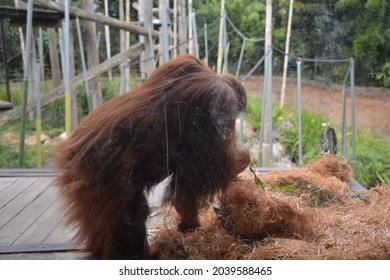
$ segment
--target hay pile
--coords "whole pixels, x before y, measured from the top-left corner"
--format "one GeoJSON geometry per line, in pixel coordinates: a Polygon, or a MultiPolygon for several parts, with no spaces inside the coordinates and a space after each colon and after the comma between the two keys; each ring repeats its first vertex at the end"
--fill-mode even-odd
{"type": "Polygon", "coordinates": [[[202,227],[192,232],[183,233],[176,231],[176,223],[169,217],[152,239],[151,244],[156,258],[163,259],[390,259],[390,187],[381,185],[369,190],[367,200],[352,198],[347,182],[352,173],[351,168],[342,160],[336,157],[325,157],[311,163],[305,168],[282,172],[270,172],[258,178],[263,182],[261,187],[254,182],[252,173],[240,174],[241,179],[234,183],[224,195],[217,195],[212,207],[203,210],[201,217],[202,227]]]}

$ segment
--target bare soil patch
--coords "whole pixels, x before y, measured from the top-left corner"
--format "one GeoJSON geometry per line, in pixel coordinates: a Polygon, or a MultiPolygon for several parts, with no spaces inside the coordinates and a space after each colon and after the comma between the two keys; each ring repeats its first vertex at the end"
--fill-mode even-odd
{"type": "MultiPolygon", "coordinates": [[[[382,135],[390,141],[390,90],[378,88],[355,87],[355,102],[356,126],[358,130],[369,129],[382,135]]],[[[302,109],[321,114],[330,118],[338,124],[342,123],[342,87],[339,85],[329,85],[316,81],[302,81],[302,109]]],[[[288,79],[287,84],[287,90],[285,100],[285,105],[294,109],[297,109],[297,85],[295,79],[288,79]]],[[[262,97],[263,83],[263,77],[252,77],[246,81],[245,86],[250,95],[260,98],[262,97]]],[[[281,77],[273,77],[273,102],[280,102],[281,82],[281,77]]],[[[351,102],[349,89],[347,89],[347,117],[348,125],[351,126],[351,102]]]]}

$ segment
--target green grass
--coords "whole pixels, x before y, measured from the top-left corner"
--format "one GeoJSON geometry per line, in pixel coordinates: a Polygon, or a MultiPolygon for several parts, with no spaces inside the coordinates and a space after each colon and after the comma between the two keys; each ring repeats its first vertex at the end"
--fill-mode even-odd
{"type": "MultiPolygon", "coordinates": [[[[383,183],[390,186],[390,145],[387,141],[377,134],[373,133],[368,130],[358,132],[356,143],[357,162],[355,168],[355,176],[360,183],[365,186],[373,186],[379,183],[383,183]]],[[[349,148],[351,145],[351,135],[349,135],[349,148]]],[[[349,152],[351,155],[351,148],[349,152]]]]}
{"type": "MultiPolygon", "coordinates": [[[[248,97],[248,99],[246,109],[246,118],[247,122],[251,125],[252,129],[257,133],[260,133],[261,119],[262,104],[261,100],[248,97]]],[[[272,119],[273,126],[282,121],[284,110],[282,107],[278,106],[273,106],[272,119]]]]}

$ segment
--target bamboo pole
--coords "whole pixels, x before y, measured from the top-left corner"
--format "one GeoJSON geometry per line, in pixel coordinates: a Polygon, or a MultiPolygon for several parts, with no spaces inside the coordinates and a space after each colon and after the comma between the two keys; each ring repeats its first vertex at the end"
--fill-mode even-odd
{"type": "MultiPolygon", "coordinates": [[[[130,23],[131,19],[130,14],[130,0],[126,0],[125,3],[125,18],[126,22],[130,23]]],[[[130,85],[130,68],[129,64],[128,64],[125,70],[126,78],[126,91],[130,90],[131,86],[130,85]]],[[[130,32],[128,31],[126,31],[125,36],[125,47],[127,50],[130,46],[130,32]]],[[[130,61],[129,62],[130,64],[130,61]]]]}
{"type": "Polygon", "coordinates": [[[209,64],[208,57],[208,28],[206,23],[204,23],[204,47],[205,55],[204,60],[206,65],[208,65],[209,64]]]}
{"type": "MultiPolygon", "coordinates": [[[[142,27],[121,21],[111,17],[107,17],[101,14],[88,12],[77,8],[70,7],[69,11],[70,15],[74,17],[78,17],[81,19],[88,20],[104,24],[124,30],[136,33],[141,35],[148,36],[148,32],[147,28],[142,27]]],[[[64,7],[62,4],[47,0],[34,0],[34,4],[47,8],[55,10],[64,13],[64,7]]],[[[158,38],[160,34],[156,31],[153,31],[152,34],[153,38],[158,38]]]]}
{"type": "MultiPolygon", "coordinates": [[[[272,69],[269,68],[272,67],[272,54],[266,56],[265,65],[264,81],[267,81],[267,86],[266,101],[269,105],[264,108],[265,111],[263,125],[264,123],[264,135],[263,144],[261,148],[262,160],[263,166],[269,166],[272,156],[272,133],[271,135],[272,129],[272,82],[271,84],[272,76],[272,69]]],[[[266,0],[266,15],[265,38],[265,52],[270,51],[272,46],[272,0],[266,0]]]]}
{"type": "MultiPolygon", "coordinates": [[[[120,67],[120,94],[122,94],[127,91],[127,78],[126,71],[127,73],[126,61],[123,61],[122,65],[120,67]]],[[[120,52],[123,52],[126,48],[126,34],[124,30],[120,30],[120,52]]],[[[124,0],[119,0],[119,20],[121,21],[125,21],[125,19],[124,0]]]]}
{"type": "Polygon", "coordinates": [[[69,50],[70,46],[69,42],[70,42],[69,36],[70,20],[69,8],[70,4],[69,5],[69,0],[64,0],[65,14],[64,22],[63,26],[63,30],[64,64],[64,73],[65,95],[65,126],[66,134],[69,138],[72,130],[71,121],[71,104],[70,81],[70,54],[69,50]]]}
{"type": "Polygon", "coordinates": [[[193,55],[194,53],[194,43],[193,39],[194,35],[193,36],[192,17],[192,12],[193,4],[192,6],[193,0],[188,0],[188,53],[193,55]]]}
{"type": "Polygon", "coordinates": [[[160,32],[161,36],[160,41],[160,47],[162,55],[160,62],[160,65],[163,64],[169,60],[169,53],[168,32],[168,11],[168,7],[164,1],[160,2],[159,10],[161,26],[161,30],[160,32]]]}
{"type": "Polygon", "coordinates": [[[51,75],[53,88],[57,87],[62,83],[61,74],[60,64],[58,54],[57,43],[55,33],[55,29],[53,28],[49,28],[47,29],[49,44],[49,48],[51,75]]]}
{"type": "Polygon", "coordinates": [[[282,108],[284,106],[284,102],[286,89],[286,84],[288,68],[289,54],[289,50],[291,34],[292,17],[294,0],[290,0],[289,11],[288,22],[286,39],[285,52],[284,63],[283,72],[282,85],[281,94],[281,98],[280,103],[282,108]]]}
{"type": "MultiPolygon", "coordinates": [[[[89,69],[87,75],[88,80],[101,75],[111,69],[121,64],[124,59],[136,57],[143,51],[144,47],[143,43],[138,43],[127,50],[112,57],[111,59],[89,69]]],[[[16,106],[15,108],[4,113],[0,115],[0,127],[9,121],[19,119],[22,114],[22,106],[16,106]]],[[[42,97],[42,107],[62,97],[64,93],[64,85],[60,85],[51,92],[46,95],[42,97]]],[[[71,91],[76,89],[83,84],[84,80],[83,74],[80,74],[75,77],[74,81],[71,86],[71,91]]],[[[28,109],[33,110],[36,106],[35,102],[30,102],[28,109]]]]}
{"type": "Polygon", "coordinates": [[[43,39],[42,28],[39,28],[39,35],[37,39],[38,48],[38,52],[40,65],[40,73],[42,81],[46,80],[45,79],[44,74],[44,67],[43,50],[43,39]]]}
{"type": "Polygon", "coordinates": [[[199,58],[199,46],[197,32],[196,19],[196,15],[194,9],[192,12],[192,18],[193,32],[194,42],[194,46],[195,56],[199,58]]]}
{"type": "Polygon", "coordinates": [[[23,97],[22,104],[21,121],[21,125],[19,143],[19,155],[18,159],[19,163],[19,167],[22,168],[24,164],[24,156],[25,138],[26,124],[27,118],[28,96],[28,91],[29,83],[28,76],[29,78],[30,58],[30,54],[32,42],[32,27],[33,5],[33,0],[28,0],[27,19],[26,43],[25,58],[24,70],[23,87],[23,97]]]}
{"type": "Polygon", "coordinates": [[[173,57],[176,57],[178,52],[178,48],[177,50],[178,44],[178,9],[178,5],[177,1],[179,0],[174,0],[173,7],[173,57]]]}
{"type": "MultiPolygon", "coordinates": [[[[104,25],[105,33],[106,51],[107,59],[110,59],[111,57],[111,51],[110,34],[110,29],[109,25],[104,25]]],[[[104,0],[105,16],[108,17],[109,17],[108,6],[108,0],[104,0]]],[[[108,72],[108,76],[110,81],[112,80],[112,72],[111,68],[108,72]]]]}
{"type": "Polygon", "coordinates": [[[352,124],[352,163],[355,165],[357,161],[356,154],[356,125],[355,104],[355,65],[354,60],[352,57],[350,60],[351,69],[350,74],[350,83],[351,103],[351,108],[352,120],[351,118],[352,124]]]}
{"type": "Polygon", "coordinates": [[[219,35],[218,44],[218,48],[217,67],[217,72],[218,74],[222,73],[223,52],[223,45],[224,25],[224,20],[225,8],[224,10],[225,4],[225,0],[221,0],[220,20],[219,35]]]}
{"type": "Polygon", "coordinates": [[[139,36],[139,42],[144,43],[145,45],[145,51],[141,53],[140,59],[141,61],[140,68],[141,72],[144,76],[148,76],[154,71],[155,67],[155,61],[150,58],[154,57],[154,45],[152,36],[153,26],[153,13],[152,15],[153,7],[153,0],[144,0],[140,1],[138,9],[138,15],[139,21],[144,27],[148,29],[148,39],[143,36],[139,36]]]}
{"type": "Polygon", "coordinates": [[[42,147],[41,143],[42,127],[41,106],[41,100],[40,79],[41,81],[40,72],[40,68],[41,68],[39,63],[37,63],[36,66],[36,74],[37,72],[35,85],[36,87],[35,91],[36,93],[36,164],[37,168],[41,168],[42,166],[42,147]]]}
{"type": "Polygon", "coordinates": [[[298,153],[299,163],[301,166],[302,162],[303,154],[302,135],[302,114],[301,97],[302,93],[301,86],[302,81],[301,76],[302,60],[298,58],[297,63],[297,87],[298,107],[298,153]]]}
{"type": "MultiPolygon", "coordinates": [[[[79,46],[81,61],[82,65],[82,69],[85,85],[86,95],[88,107],[89,111],[96,108],[96,98],[92,99],[90,95],[89,83],[87,77],[87,70],[85,57],[82,39],[81,29],[80,25],[79,18],[76,18],[76,26],[78,37],[79,46]]],[[[110,68],[109,74],[110,73],[112,73],[110,68]]]]}
{"type": "Polygon", "coordinates": [[[7,100],[8,102],[12,102],[10,90],[9,79],[9,72],[7,60],[7,52],[5,42],[5,35],[4,31],[3,20],[0,20],[0,36],[2,43],[2,57],[4,66],[5,78],[6,86],[7,100]]]}
{"type": "Polygon", "coordinates": [[[187,48],[187,44],[184,43],[187,41],[186,16],[185,1],[185,0],[178,0],[177,6],[178,12],[178,48],[179,54],[183,54],[186,53],[187,48]]]}

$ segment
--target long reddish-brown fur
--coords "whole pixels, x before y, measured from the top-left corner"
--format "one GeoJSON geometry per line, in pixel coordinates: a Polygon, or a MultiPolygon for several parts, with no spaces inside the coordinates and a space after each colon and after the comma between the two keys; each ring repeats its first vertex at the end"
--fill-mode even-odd
{"type": "Polygon", "coordinates": [[[243,148],[235,145],[234,124],[239,112],[245,108],[246,94],[240,82],[232,75],[218,75],[193,56],[183,55],[160,66],[143,84],[127,93],[107,101],[89,114],[67,140],[60,146],[56,166],[61,173],[57,181],[67,206],[67,215],[69,224],[75,224],[79,227],[76,240],[85,244],[85,250],[93,253],[92,258],[111,259],[148,258],[148,251],[145,222],[150,211],[143,191],[148,191],[165,178],[171,175],[171,180],[164,200],[173,204],[181,219],[178,229],[184,231],[199,226],[198,215],[198,205],[205,199],[226,188],[249,163],[249,152],[243,148]]]}

